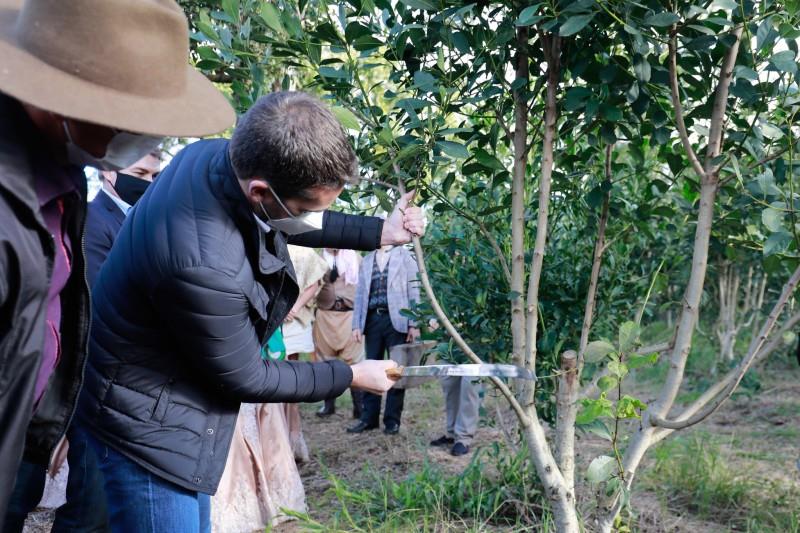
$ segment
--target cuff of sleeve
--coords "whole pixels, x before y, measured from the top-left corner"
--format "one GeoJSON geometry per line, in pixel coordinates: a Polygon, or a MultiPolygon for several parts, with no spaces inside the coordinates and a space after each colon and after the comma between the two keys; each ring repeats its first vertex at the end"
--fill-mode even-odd
{"type": "Polygon", "coordinates": [[[349,365],[339,360],[334,360],[327,362],[331,367],[333,378],[332,390],[329,398],[334,398],[339,396],[349,388],[352,382],[353,374],[349,365]]]}

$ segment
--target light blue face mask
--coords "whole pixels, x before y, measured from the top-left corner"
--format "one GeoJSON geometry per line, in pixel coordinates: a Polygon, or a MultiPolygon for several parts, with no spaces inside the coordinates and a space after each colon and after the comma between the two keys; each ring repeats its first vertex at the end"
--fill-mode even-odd
{"type": "Polygon", "coordinates": [[[319,211],[307,212],[297,216],[292,214],[270,186],[273,197],[288,216],[286,218],[276,219],[270,217],[267,212],[263,204],[259,203],[260,207],[267,219],[267,224],[273,229],[284,233],[288,235],[294,235],[322,229],[323,223],[324,211],[319,211]]]}

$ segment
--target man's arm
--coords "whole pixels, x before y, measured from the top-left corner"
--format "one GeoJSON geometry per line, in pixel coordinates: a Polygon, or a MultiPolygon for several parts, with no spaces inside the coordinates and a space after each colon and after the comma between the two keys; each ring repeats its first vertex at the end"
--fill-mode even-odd
{"type": "Polygon", "coordinates": [[[187,268],[167,277],[154,292],[154,305],[173,336],[186,361],[209,377],[209,393],[213,394],[215,390],[244,402],[313,402],[340,395],[351,385],[353,375],[348,365],[340,361],[314,363],[261,360],[258,336],[250,317],[250,305],[236,282],[228,275],[210,268],[201,266],[187,268]]]}
{"type": "Polygon", "coordinates": [[[111,232],[111,229],[101,220],[94,220],[90,212],[87,218],[86,230],[84,236],[84,241],[86,256],[86,273],[89,289],[93,288],[96,279],[102,266],[111,250],[114,240],[114,236],[111,232]]]}
{"type": "Polygon", "coordinates": [[[370,251],[379,247],[384,223],[383,219],[376,217],[352,215],[331,211],[326,211],[323,220],[323,229],[287,237],[290,244],[314,248],[321,248],[326,247],[331,248],[370,251]]]}

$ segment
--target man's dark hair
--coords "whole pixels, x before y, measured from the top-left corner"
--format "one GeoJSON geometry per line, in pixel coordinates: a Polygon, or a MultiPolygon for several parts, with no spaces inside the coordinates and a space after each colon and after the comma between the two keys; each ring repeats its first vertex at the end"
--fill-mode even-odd
{"type": "Polygon", "coordinates": [[[316,187],[340,188],[349,182],[354,183],[358,180],[357,158],[345,132],[331,111],[320,101],[306,94],[298,92],[276,92],[262,97],[241,117],[235,129],[230,145],[231,162],[239,179],[260,178],[266,180],[281,198],[305,197],[307,190],[316,187]]]}

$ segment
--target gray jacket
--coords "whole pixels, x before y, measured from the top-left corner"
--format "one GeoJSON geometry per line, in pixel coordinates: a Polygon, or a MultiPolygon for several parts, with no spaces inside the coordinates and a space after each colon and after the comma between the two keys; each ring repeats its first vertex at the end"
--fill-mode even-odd
{"type": "MultiPolygon", "coordinates": [[[[395,246],[389,253],[387,293],[390,319],[395,330],[402,333],[407,333],[409,327],[415,327],[416,323],[400,313],[401,309],[410,309],[413,303],[420,302],[418,275],[419,271],[417,263],[412,254],[405,248],[401,246],[395,246]]],[[[366,255],[361,264],[359,275],[359,280],[354,304],[352,328],[364,331],[367,315],[372,271],[377,253],[373,251],[366,255]]]]}

